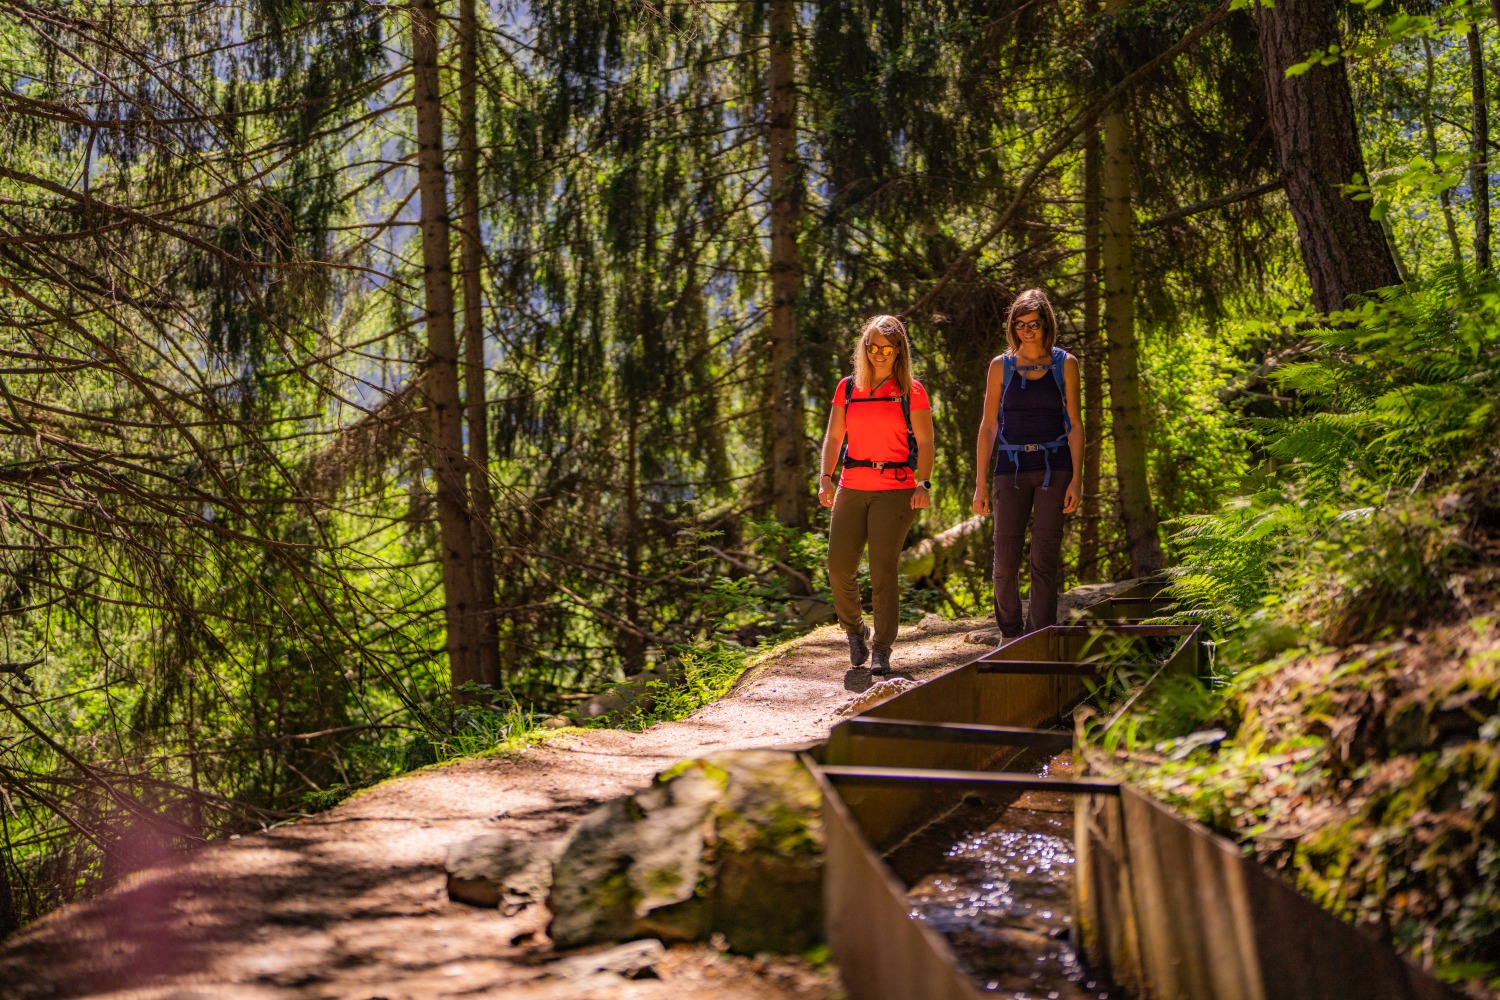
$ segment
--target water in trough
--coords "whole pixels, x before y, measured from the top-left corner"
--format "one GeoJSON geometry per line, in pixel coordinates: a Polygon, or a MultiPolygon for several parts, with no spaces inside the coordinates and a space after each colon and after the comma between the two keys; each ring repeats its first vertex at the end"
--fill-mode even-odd
{"type": "MultiPolygon", "coordinates": [[[[1122,995],[1085,969],[1070,943],[1074,861],[1072,796],[1058,793],[1029,792],[1004,802],[968,796],[959,806],[896,849],[887,859],[908,884],[912,915],[945,935],[964,969],[987,994],[1012,1000],[1118,1000],[1122,995]]],[[[1071,777],[1071,759],[1068,754],[1037,764],[1039,773],[1071,777]]]]}

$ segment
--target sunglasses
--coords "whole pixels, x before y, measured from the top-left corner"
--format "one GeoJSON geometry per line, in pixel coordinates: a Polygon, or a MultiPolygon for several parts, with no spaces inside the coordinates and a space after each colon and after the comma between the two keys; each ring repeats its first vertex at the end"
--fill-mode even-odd
{"type": "Polygon", "coordinates": [[[897,348],[889,345],[884,345],[866,344],[866,352],[873,357],[879,357],[884,358],[899,353],[897,348]]]}
{"type": "Polygon", "coordinates": [[[1039,320],[1024,321],[1016,320],[1012,325],[1014,330],[1031,332],[1040,330],[1043,326],[1043,322],[1039,320]]]}

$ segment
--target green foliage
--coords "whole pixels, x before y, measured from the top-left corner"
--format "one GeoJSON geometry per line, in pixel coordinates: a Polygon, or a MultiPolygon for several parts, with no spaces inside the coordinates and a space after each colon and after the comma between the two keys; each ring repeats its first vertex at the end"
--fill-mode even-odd
{"type": "Polygon", "coordinates": [[[1496,404],[1500,399],[1500,295],[1491,283],[1459,283],[1450,270],[1427,282],[1384,294],[1311,329],[1307,359],[1272,372],[1273,383],[1299,401],[1296,416],[1258,420],[1256,430],[1268,456],[1264,490],[1228,503],[1216,514],[1181,518],[1174,526],[1181,563],[1174,576],[1174,592],[1189,609],[1222,625],[1251,621],[1263,605],[1316,625],[1328,641],[1347,642],[1401,625],[1441,604],[1445,577],[1465,558],[1445,501],[1409,500],[1419,488],[1438,491],[1477,473],[1493,457],[1496,445],[1496,404]]]}
{"type": "MultiPolygon", "coordinates": [[[[825,597],[826,521],[791,529],[767,517],[773,370],[763,336],[768,295],[765,4],[654,6],[544,0],[482,8],[477,106],[483,260],[481,326],[496,512],[481,528],[497,545],[504,680],[449,701],[434,486],[419,388],[427,356],[413,220],[405,21],[379,9],[272,2],[241,9],[200,5],[49,6],[46,21],[13,17],[0,40],[11,153],[0,186],[8,235],[1,251],[0,526],[6,663],[37,661],[34,689],[0,672],[0,687],[26,701],[0,725],[8,862],[26,916],[129,871],[111,831],[133,810],[161,816],[176,844],[278,821],[404,771],[542,738],[535,721],[642,667],[672,674],[628,726],[680,717],[724,693],[768,645],[805,629],[798,597],[825,597]]],[[[1314,55],[1352,62],[1372,166],[1348,188],[1384,217],[1419,280],[1346,315],[1314,321],[1294,310],[1306,287],[1280,195],[1178,217],[1174,211],[1278,176],[1248,1],[1214,31],[1130,88],[1139,293],[1153,488],[1184,562],[1175,586],[1198,615],[1235,634],[1230,662],[1246,664],[1314,639],[1381,635],[1429,604],[1457,600],[1448,578],[1467,567],[1458,514],[1420,493],[1457,482],[1492,456],[1496,289],[1451,258],[1439,210],[1462,195],[1465,58],[1452,34],[1476,11],[1451,5],[1390,18],[1373,3],[1350,47],[1314,55]],[[1273,374],[1275,393],[1222,404],[1247,370],[1305,335],[1313,350],[1273,374]]],[[[918,534],[966,519],[980,384],[1014,291],[1042,285],[1059,304],[1064,345],[1081,354],[1082,166],[1075,147],[1038,162],[1062,122],[1218,6],[1213,1],[1135,4],[1120,17],[1059,5],[838,0],[798,21],[797,224],[803,270],[793,388],[813,439],[862,316],[911,307],[916,368],[935,400],[939,493],[918,534]],[[1038,181],[1008,226],[994,227],[995,209],[1028,173],[1038,181]]],[[[1221,691],[1171,683],[1122,723],[1119,747],[1167,745],[1222,719],[1221,691]]],[[[903,614],[987,612],[990,586],[982,552],[945,583],[908,596],[903,614]]],[[[1107,446],[1098,515],[1105,577],[1123,569],[1107,446]]],[[[1101,698],[1142,681],[1140,667],[1119,667],[1101,698]]]]}
{"type": "Polygon", "coordinates": [[[1151,485],[1161,518],[1189,516],[1214,509],[1222,497],[1240,488],[1247,473],[1246,433],[1234,411],[1222,405],[1215,395],[1223,386],[1227,373],[1236,372],[1241,363],[1236,356],[1244,329],[1210,327],[1161,333],[1151,338],[1142,349],[1143,376],[1152,386],[1151,485]]]}
{"type": "Polygon", "coordinates": [[[650,711],[639,713],[623,721],[627,728],[639,730],[661,722],[684,718],[701,707],[722,697],[755,660],[745,649],[731,642],[705,642],[689,647],[675,647],[673,652],[681,666],[681,680],[676,682],[658,681],[651,683],[650,711]]]}

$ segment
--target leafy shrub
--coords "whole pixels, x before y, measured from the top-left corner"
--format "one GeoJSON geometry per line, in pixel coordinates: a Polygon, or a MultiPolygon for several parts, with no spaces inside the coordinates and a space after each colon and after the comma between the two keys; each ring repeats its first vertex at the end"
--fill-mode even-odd
{"type": "Polygon", "coordinates": [[[1174,542],[1182,563],[1175,572],[1174,594],[1190,612],[1232,630],[1245,627],[1267,606],[1305,618],[1327,642],[1358,641],[1388,627],[1410,624],[1445,607],[1445,578],[1463,557],[1464,543],[1452,517],[1418,495],[1476,486],[1475,477],[1494,461],[1497,443],[1496,405],[1500,400],[1500,292],[1493,283],[1462,282],[1451,269],[1425,282],[1388,291],[1350,310],[1332,315],[1307,333],[1313,348],[1305,359],[1272,373],[1277,387],[1297,400],[1298,412],[1287,418],[1255,422],[1268,461],[1259,492],[1233,500],[1216,513],[1176,519],[1174,542]]]}

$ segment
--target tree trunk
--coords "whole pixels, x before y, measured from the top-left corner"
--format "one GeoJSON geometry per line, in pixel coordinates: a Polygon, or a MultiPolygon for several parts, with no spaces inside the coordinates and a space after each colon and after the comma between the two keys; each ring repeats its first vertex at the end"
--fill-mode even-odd
{"type": "Polygon", "coordinates": [[[1317,310],[1330,311],[1345,308],[1351,297],[1400,282],[1381,224],[1370,218],[1366,204],[1346,198],[1339,187],[1366,173],[1347,76],[1342,61],[1310,69],[1307,73],[1288,79],[1285,71],[1315,50],[1325,50],[1340,41],[1335,0],[1279,0],[1274,7],[1257,6],[1255,16],[1276,150],[1317,310]]]}
{"type": "Polygon", "coordinates": [[[493,497],[490,489],[482,285],[483,254],[478,185],[477,96],[477,58],[478,24],[475,0],[460,0],[460,114],[459,119],[460,263],[463,298],[463,325],[465,404],[469,466],[469,494],[472,506],[473,566],[478,638],[478,668],[483,682],[498,690],[501,684],[498,613],[495,602],[496,586],[493,534],[493,497]]]}
{"type": "Polygon", "coordinates": [[[625,466],[625,537],[622,545],[628,579],[625,588],[625,603],[624,620],[628,628],[618,630],[618,639],[623,671],[627,677],[639,674],[645,669],[646,646],[640,624],[640,604],[636,581],[639,577],[641,566],[639,476],[639,431],[640,419],[637,402],[633,397],[625,402],[624,413],[627,423],[625,466]]]}
{"type": "Polygon", "coordinates": [[[480,668],[477,607],[473,569],[474,544],[466,487],[467,460],[464,453],[455,322],[441,97],[438,64],[438,18],[435,0],[413,0],[411,14],[414,102],[418,151],[417,165],[427,338],[427,364],[424,381],[429,412],[428,443],[435,482],[448,657],[454,690],[467,683],[485,681],[480,668]]]}
{"type": "Polygon", "coordinates": [[[1471,67],[1472,131],[1470,176],[1475,219],[1474,251],[1476,272],[1483,274],[1491,270],[1491,221],[1489,199],[1489,157],[1488,102],[1482,40],[1476,22],[1469,22],[1467,40],[1471,67]]]}
{"type": "Polygon", "coordinates": [[[784,524],[802,527],[807,523],[807,495],[811,487],[807,473],[807,452],[802,401],[796,304],[800,293],[801,275],[798,246],[802,204],[801,179],[796,142],[797,97],[794,64],[797,6],[792,0],[771,0],[769,7],[769,55],[768,136],[771,201],[770,220],[770,249],[772,300],[770,322],[771,385],[773,394],[772,489],[776,517],[784,524]]]}
{"type": "MultiPolygon", "coordinates": [[[[1436,168],[1439,153],[1433,109],[1433,95],[1435,87],[1436,67],[1430,40],[1423,36],[1422,42],[1425,62],[1425,77],[1422,113],[1426,139],[1428,158],[1436,168]]],[[[1450,253],[1462,282],[1463,254],[1452,207],[1451,189],[1444,189],[1439,194],[1440,205],[1450,249],[1450,253]]]]}
{"type": "Polygon", "coordinates": [[[0,941],[19,928],[19,920],[16,910],[8,873],[6,857],[0,856],[0,941]]]}
{"type": "MultiPolygon", "coordinates": [[[[1132,192],[1133,166],[1124,96],[1102,117],[1103,151],[1101,170],[1102,235],[1100,252],[1104,286],[1104,319],[1116,473],[1131,570],[1133,576],[1147,576],[1161,569],[1165,562],[1159,538],[1157,516],[1150,496],[1145,424],[1141,401],[1137,344],[1134,322],[1133,223],[1132,192]]],[[[1105,11],[1117,15],[1128,6],[1128,0],[1106,0],[1105,11]]]]}
{"type": "Polygon", "coordinates": [[[1084,260],[1083,291],[1084,319],[1081,355],[1084,437],[1083,481],[1082,486],[1083,505],[1079,541],[1078,576],[1084,583],[1098,580],[1099,527],[1102,518],[1100,490],[1100,471],[1103,437],[1103,346],[1101,342],[1100,249],[1101,142],[1098,124],[1093,124],[1086,133],[1084,152],[1084,260]]]}

